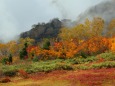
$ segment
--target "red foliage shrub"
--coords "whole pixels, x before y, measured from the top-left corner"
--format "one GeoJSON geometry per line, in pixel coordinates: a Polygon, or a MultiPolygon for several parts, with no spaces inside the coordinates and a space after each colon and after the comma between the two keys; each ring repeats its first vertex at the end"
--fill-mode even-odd
{"type": "MultiPolygon", "coordinates": [[[[104,84],[106,82],[110,81],[115,80],[115,68],[110,68],[112,69],[97,69],[99,70],[96,69],[83,71],[82,69],[81,71],[72,73],[62,78],[62,79],[67,80],[71,82],[72,82],[72,84],[80,83],[81,85],[86,86],[100,86],[104,84]]],[[[114,83],[113,81],[112,83],[114,83]]]]}
{"type": "Polygon", "coordinates": [[[2,83],[7,83],[12,81],[8,78],[5,78],[0,81],[2,83]]]}
{"type": "Polygon", "coordinates": [[[27,72],[23,70],[20,70],[18,71],[19,75],[20,76],[24,78],[28,78],[28,73],[27,72]]]}

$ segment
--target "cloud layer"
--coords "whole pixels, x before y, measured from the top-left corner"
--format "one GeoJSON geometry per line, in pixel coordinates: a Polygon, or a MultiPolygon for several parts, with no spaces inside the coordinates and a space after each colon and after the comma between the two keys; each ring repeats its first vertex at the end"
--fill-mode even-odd
{"type": "Polygon", "coordinates": [[[2,42],[7,42],[12,39],[16,39],[15,38],[18,33],[18,29],[19,31],[17,22],[10,12],[8,8],[7,10],[7,7],[6,7],[4,2],[0,1],[0,40],[4,41],[2,42]]]}
{"type": "Polygon", "coordinates": [[[99,3],[105,0],[87,0],[87,3],[86,0],[0,0],[0,40],[5,41],[3,42],[8,42],[8,41],[13,39],[22,32],[25,31],[29,30],[33,24],[35,24],[39,22],[47,22],[51,19],[54,18],[58,18],[62,19],[67,18],[74,20],[76,20],[78,15],[83,12],[88,8],[94,5],[99,3]]]}

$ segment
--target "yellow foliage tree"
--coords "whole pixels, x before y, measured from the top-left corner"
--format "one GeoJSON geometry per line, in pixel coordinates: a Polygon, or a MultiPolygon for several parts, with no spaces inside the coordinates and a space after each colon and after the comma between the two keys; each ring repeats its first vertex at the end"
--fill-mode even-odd
{"type": "Polygon", "coordinates": [[[108,27],[107,35],[110,37],[115,37],[115,19],[112,19],[108,27]]]}
{"type": "Polygon", "coordinates": [[[72,28],[62,28],[60,32],[59,37],[63,40],[77,39],[78,41],[81,40],[86,40],[93,37],[97,36],[101,36],[103,31],[104,25],[104,20],[100,18],[95,18],[91,21],[87,19],[86,20],[84,23],[85,24],[79,24],[72,28]]]}

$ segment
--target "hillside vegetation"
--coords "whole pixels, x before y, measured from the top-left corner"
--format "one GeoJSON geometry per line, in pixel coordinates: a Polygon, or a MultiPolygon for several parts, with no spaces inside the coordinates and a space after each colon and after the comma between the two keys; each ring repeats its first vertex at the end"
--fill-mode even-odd
{"type": "MultiPolygon", "coordinates": [[[[103,82],[107,80],[107,84],[112,86],[115,82],[114,80],[115,76],[114,71],[113,73],[112,75],[108,73],[103,75],[99,72],[96,76],[93,71],[91,71],[91,74],[84,73],[83,75],[80,74],[79,73],[77,77],[74,72],[76,71],[83,70],[88,70],[88,71],[93,70],[97,71],[101,70],[101,71],[105,70],[109,68],[112,70],[114,70],[115,64],[115,29],[115,21],[113,18],[106,29],[106,31],[104,27],[105,24],[103,19],[98,17],[91,20],[93,21],[86,19],[85,23],[79,24],[75,25],[77,26],[71,27],[65,27],[61,28],[59,32],[55,38],[50,37],[48,38],[43,38],[40,42],[36,43],[35,44],[35,40],[28,37],[26,38],[22,38],[17,41],[11,41],[5,44],[1,43],[0,44],[0,73],[1,78],[0,82],[2,83],[11,82],[11,84],[13,84],[11,80],[15,81],[15,77],[21,77],[21,79],[27,79],[27,81],[32,81],[28,79],[34,79],[34,77],[31,76],[36,74],[37,73],[41,73],[52,74],[53,71],[59,71],[59,73],[63,70],[69,71],[72,73],[73,71],[73,75],[72,75],[62,76],[66,78],[65,80],[66,82],[61,84],[78,84],[79,82],[79,86],[81,86],[82,84],[81,80],[83,80],[83,85],[84,86],[102,85],[106,83],[103,82]],[[99,76],[103,77],[100,81],[99,76]],[[81,76],[85,76],[85,78],[80,78],[81,76]],[[96,82],[92,82],[91,78],[95,81],[96,82]],[[78,82],[74,81],[78,79],[78,82]],[[84,82],[86,80],[87,78],[87,82],[84,82]],[[70,77],[69,79],[66,77],[70,77]],[[109,76],[109,78],[106,77],[109,76]]],[[[46,85],[40,84],[40,86],[48,86],[46,85]]],[[[53,79],[52,76],[51,79],[53,79]]],[[[37,76],[40,77],[42,76],[37,76]]],[[[59,80],[60,83],[60,78],[59,80]]],[[[24,85],[23,83],[22,86],[24,85]]]]}

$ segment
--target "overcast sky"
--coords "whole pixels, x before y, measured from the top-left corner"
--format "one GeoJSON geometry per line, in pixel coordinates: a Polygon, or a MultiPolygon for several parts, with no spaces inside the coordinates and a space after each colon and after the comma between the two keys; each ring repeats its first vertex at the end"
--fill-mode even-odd
{"type": "Polygon", "coordinates": [[[20,32],[26,31],[31,29],[31,27],[33,24],[37,24],[39,22],[47,22],[54,18],[57,18],[62,19],[66,18],[74,20],[76,20],[78,15],[83,12],[90,7],[101,2],[101,1],[105,1],[103,0],[0,0],[0,39],[2,40],[6,39],[5,41],[13,38],[15,35],[20,34],[20,32]]]}

